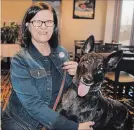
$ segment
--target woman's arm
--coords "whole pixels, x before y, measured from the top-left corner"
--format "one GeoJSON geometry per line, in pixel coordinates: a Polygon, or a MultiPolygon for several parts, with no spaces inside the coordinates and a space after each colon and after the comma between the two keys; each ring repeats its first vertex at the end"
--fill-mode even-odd
{"type": "Polygon", "coordinates": [[[41,97],[38,92],[36,86],[32,83],[32,79],[30,74],[29,73],[28,68],[24,63],[22,58],[16,56],[12,61],[11,64],[11,79],[13,88],[17,95],[19,99],[23,106],[29,114],[32,117],[37,120],[42,124],[48,129],[55,129],[55,128],[59,130],[69,130],[67,129],[77,130],[78,128],[78,124],[72,121],[67,120],[66,118],[60,115],[56,112],[49,108],[41,98],[41,97]],[[63,128],[65,123],[68,124],[74,124],[70,126],[66,126],[66,129],[63,128]],[[73,128],[70,127],[73,126],[73,128]]]}

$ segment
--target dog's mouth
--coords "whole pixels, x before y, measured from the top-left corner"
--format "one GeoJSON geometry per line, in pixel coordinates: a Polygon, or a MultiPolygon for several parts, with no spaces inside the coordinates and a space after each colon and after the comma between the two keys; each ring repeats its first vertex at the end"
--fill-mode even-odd
{"type": "Polygon", "coordinates": [[[82,97],[86,95],[89,91],[89,90],[94,83],[93,80],[90,80],[82,78],[81,79],[78,86],[78,95],[82,97]]]}

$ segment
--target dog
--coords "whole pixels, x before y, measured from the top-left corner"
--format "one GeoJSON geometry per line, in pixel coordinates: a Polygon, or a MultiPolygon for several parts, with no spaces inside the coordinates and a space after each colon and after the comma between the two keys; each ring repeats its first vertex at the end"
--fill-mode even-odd
{"type": "MultiPolygon", "coordinates": [[[[106,58],[105,58],[101,55],[94,52],[93,53],[93,49],[94,45],[87,41],[90,39],[88,38],[85,43],[88,44],[89,49],[90,50],[85,52],[89,52],[82,57],[79,62],[76,74],[75,81],[68,90],[64,92],[62,97],[61,100],[58,105],[57,110],[60,114],[64,116],[70,120],[72,120],[78,123],[81,123],[89,121],[93,121],[96,123],[93,127],[94,130],[132,130],[132,119],[128,110],[124,105],[117,101],[109,98],[104,97],[101,93],[100,89],[104,80],[105,73],[114,69],[120,60],[122,56],[123,52],[121,51],[116,52],[111,54],[106,58]]],[[[84,49],[86,48],[87,49],[85,46],[84,49]]]]}

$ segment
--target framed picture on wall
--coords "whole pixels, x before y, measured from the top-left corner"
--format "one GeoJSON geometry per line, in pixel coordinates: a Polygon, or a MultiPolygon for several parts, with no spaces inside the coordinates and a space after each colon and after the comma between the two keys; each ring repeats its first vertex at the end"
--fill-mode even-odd
{"type": "Polygon", "coordinates": [[[73,11],[73,18],[78,19],[94,19],[95,15],[95,1],[97,0],[74,0],[73,11]]]}

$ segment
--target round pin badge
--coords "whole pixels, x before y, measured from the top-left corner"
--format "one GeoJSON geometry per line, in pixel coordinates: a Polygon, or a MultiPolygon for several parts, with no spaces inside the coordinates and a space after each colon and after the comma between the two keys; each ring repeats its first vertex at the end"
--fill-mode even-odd
{"type": "Polygon", "coordinates": [[[64,52],[60,52],[59,55],[60,59],[61,58],[65,57],[65,53],[64,52]]]}

